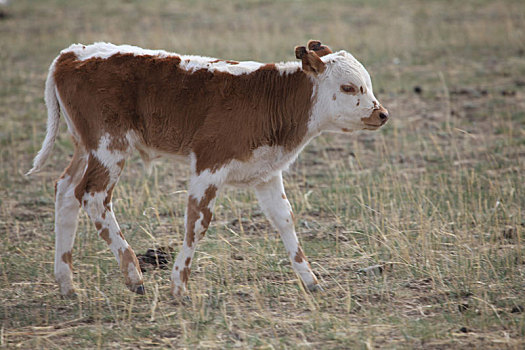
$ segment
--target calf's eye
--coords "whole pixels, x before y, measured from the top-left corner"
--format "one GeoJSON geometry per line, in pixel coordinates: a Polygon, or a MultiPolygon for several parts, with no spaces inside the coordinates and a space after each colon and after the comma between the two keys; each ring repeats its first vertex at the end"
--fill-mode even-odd
{"type": "Polygon", "coordinates": [[[341,85],[341,91],[345,93],[354,95],[357,94],[358,88],[353,84],[343,84],[345,85],[341,85]]]}

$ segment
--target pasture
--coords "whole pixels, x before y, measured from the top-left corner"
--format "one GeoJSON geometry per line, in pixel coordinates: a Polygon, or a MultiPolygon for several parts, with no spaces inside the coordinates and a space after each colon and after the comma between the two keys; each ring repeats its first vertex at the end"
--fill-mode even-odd
{"type": "Polygon", "coordinates": [[[324,1],[228,0],[217,2],[201,0],[104,1],[16,0],[0,11],[0,348],[211,348],[304,349],[445,348],[521,349],[525,347],[525,9],[523,1],[458,1],[328,0],[324,1]],[[169,295],[171,261],[183,242],[188,166],[161,159],[148,175],[137,153],[127,165],[114,194],[114,210],[125,237],[138,255],[154,248],[169,252],[168,270],[146,265],[144,297],[128,292],[115,260],[85,213],[81,214],[73,253],[74,279],[78,294],[73,298],[60,298],[53,274],[54,182],[72,157],[73,146],[63,121],[54,151],[42,172],[29,178],[24,177],[45,136],[46,112],[42,98],[48,66],[60,50],[74,43],[110,42],[227,59],[269,62],[294,60],[294,45],[305,45],[309,39],[318,39],[335,50],[346,49],[370,71],[376,96],[390,112],[390,122],[378,131],[345,135],[325,134],[312,141],[284,175],[285,187],[294,211],[298,236],[325,292],[306,292],[293,272],[280,239],[259,208],[252,191],[227,189],[218,196],[212,223],[195,256],[189,287],[190,299],[179,305],[169,295]]]}

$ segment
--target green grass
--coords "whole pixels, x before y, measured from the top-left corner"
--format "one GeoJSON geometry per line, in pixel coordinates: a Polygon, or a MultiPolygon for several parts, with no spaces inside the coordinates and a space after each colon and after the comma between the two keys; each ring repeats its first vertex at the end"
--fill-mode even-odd
{"type": "MultiPolygon", "coordinates": [[[[432,348],[523,348],[525,344],[525,214],[525,115],[525,9],[520,1],[312,1],[133,1],[13,1],[0,24],[0,347],[13,348],[286,348],[432,348]],[[45,135],[44,82],[49,64],[61,49],[75,42],[107,41],[240,60],[279,61],[293,59],[293,47],[313,38],[353,53],[370,70],[377,96],[394,118],[378,132],[349,135],[324,135],[313,141],[283,177],[296,217],[296,228],[305,251],[326,292],[317,294],[306,293],[292,270],[279,237],[262,214],[251,191],[230,189],[221,192],[210,229],[198,249],[189,285],[191,300],[176,305],[169,295],[169,270],[152,270],[144,274],[147,294],[142,297],[127,292],[115,260],[85,214],[81,214],[73,256],[78,298],[61,299],[53,275],[53,220],[54,182],[72,155],[72,145],[63,125],[52,156],[40,176],[24,177],[45,135]],[[361,274],[358,270],[380,263],[385,269],[381,275],[361,274]]],[[[127,165],[114,197],[115,212],[125,235],[138,254],[157,246],[171,246],[175,255],[182,241],[188,167],[165,160],[157,163],[151,175],[146,175],[137,155],[127,165]]]]}

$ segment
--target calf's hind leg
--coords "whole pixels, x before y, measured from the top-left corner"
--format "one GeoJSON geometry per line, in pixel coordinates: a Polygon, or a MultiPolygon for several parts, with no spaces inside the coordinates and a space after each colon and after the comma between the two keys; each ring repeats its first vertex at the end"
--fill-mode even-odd
{"type": "Polygon", "coordinates": [[[207,230],[212,217],[212,212],[218,190],[221,183],[219,174],[215,173],[214,175],[194,176],[191,178],[188,193],[188,201],[185,218],[185,236],[181,250],[179,252],[173,267],[171,277],[171,294],[176,297],[180,296],[186,292],[188,280],[190,274],[191,264],[197,243],[203,238],[207,230]]]}
{"type": "Polygon", "coordinates": [[[55,278],[60,288],[61,295],[69,295],[74,294],[74,290],[72,278],[72,252],[77,226],[80,204],[75,195],[75,188],[81,179],[86,166],[86,153],[77,146],[70,164],[56,182],[55,201],[55,255],[54,270],[55,278]]]}
{"type": "Polygon", "coordinates": [[[80,183],[75,190],[77,198],[81,201],[82,205],[95,225],[100,237],[106,241],[117,260],[124,277],[126,285],[130,290],[139,294],[144,294],[144,290],[142,274],[135,254],[123,236],[113,212],[111,199],[113,189],[117,182],[124,164],[124,157],[119,157],[115,155],[105,158],[103,164],[96,152],[89,155],[87,169],[80,183]]]}

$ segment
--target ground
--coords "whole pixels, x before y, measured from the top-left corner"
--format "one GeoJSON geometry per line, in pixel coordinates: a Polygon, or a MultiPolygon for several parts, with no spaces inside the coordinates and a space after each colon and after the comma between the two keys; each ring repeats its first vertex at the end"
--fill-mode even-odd
{"type": "MultiPolygon", "coordinates": [[[[525,7],[521,1],[324,1],[228,0],[219,2],[157,0],[145,2],[131,0],[105,1],[19,0],[0,8],[0,346],[12,348],[311,348],[316,349],[371,348],[509,348],[525,348],[525,188],[525,7]],[[189,286],[191,299],[176,305],[169,295],[169,270],[150,267],[144,274],[147,295],[139,296],[127,291],[114,258],[85,215],[81,215],[73,259],[78,296],[69,300],[60,297],[53,276],[53,214],[54,182],[72,155],[72,145],[64,126],[44,171],[28,179],[24,176],[45,135],[46,114],[43,102],[43,87],[49,64],[61,49],[75,42],[107,41],[236,60],[278,61],[295,59],[293,48],[315,37],[333,48],[350,50],[370,70],[377,98],[388,108],[392,119],[380,131],[346,135],[323,135],[312,142],[284,176],[288,196],[294,208],[298,235],[325,291],[313,294],[305,291],[292,271],[280,239],[259,210],[252,191],[229,189],[220,194],[211,228],[197,251],[189,286]]],[[[171,259],[182,243],[187,166],[163,160],[147,175],[137,154],[127,166],[115,194],[115,211],[125,235],[138,254],[163,246],[171,259]]]]}

